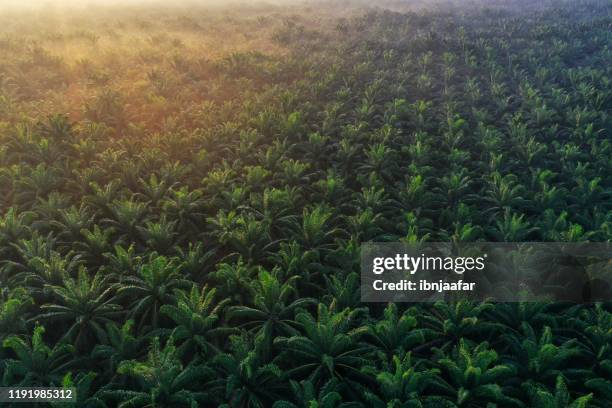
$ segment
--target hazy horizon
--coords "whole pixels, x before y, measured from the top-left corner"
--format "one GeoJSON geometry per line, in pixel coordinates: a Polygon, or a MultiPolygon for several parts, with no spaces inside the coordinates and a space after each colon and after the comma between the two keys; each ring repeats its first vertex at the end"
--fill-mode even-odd
{"type": "Polygon", "coordinates": [[[0,3],[0,9],[7,8],[24,8],[57,7],[72,7],[85,8],[90,6],[143,5],[149,4],[170,6],[197,5],[224,5],[229,3],[236,4],[266,4],[301,3],[307,3],[312,1],[306,0],[182,0],[175,2],[169,3],[163,0],[28,0],[24,1],[20,0],[5,0],[0,3]]]}

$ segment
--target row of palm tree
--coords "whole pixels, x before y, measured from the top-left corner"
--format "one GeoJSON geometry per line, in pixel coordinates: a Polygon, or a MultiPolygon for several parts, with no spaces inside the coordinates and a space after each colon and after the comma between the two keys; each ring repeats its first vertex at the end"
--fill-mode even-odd
{"type": "Polygon", "coordinates": [[[608,241],[612,238],[611,121],[609,3],[596,0],[546,5],[498,6],[416,12],[366,11],[318,30],[290,21],[271,37],[286,51],[282,54],[236,53],[211,65],[173,59],[166,73],[152,72],[146,77],[161,108],[175,94],[162,129],[158,119],[126,116],[127,101],[111,87],[83,109],[82,121],[63,114],[10,121],[0,127],[0,209],[0,386],[74,386],[80,407],[162,407],[195,406],[256,407],[606,407],[612,405],[612,310],[609,304],[497,303],[376,304],[360,302],[360,246],[362,242],[487,241],[608,241]],[[177,97],[187,78],[199,86],[223,89],[201,103],[177,97]]]}

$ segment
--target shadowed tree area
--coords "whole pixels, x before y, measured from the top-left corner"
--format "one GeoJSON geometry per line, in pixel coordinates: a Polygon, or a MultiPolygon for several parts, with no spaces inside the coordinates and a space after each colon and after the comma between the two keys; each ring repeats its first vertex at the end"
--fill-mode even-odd
{"type": "Polygon", "coordinates": [[[74,386],[80,407],[379,407],[383,408],[452,407],[612,407],[612,308],[610,304],[500,303],[377,304],[359,302],[360,243],[364,242],[487,241],[609,242],[612,237],[611,3],[599,0],[520,2],[381,3],[376,9],[360,2],[166,6],[142,5],[0,11],[0,235],[0,386],[74,386]]]}

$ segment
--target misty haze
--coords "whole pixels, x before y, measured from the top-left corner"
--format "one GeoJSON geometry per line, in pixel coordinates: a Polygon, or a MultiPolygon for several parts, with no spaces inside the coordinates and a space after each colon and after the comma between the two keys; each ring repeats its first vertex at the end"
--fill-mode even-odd
{"type": "MultiPolygon", "coordinates": [[[[595,253],[586,249],[612,240],[612,35],[612,4],[609,0],[511,1],[201,1],[3,1],[0,5],[0,406],[66,407],[383,408],[606,408],[612,406],[612,257],[607,244],[595,253]],[[396,245],[413,247],[420,257],[425,246],[437,244],[436,258],[461,261],[461,284],[449,285],[444,267],[429,281],[415,269],[414,279],[431,294],[403,297],[410,288],[388,270],[376,278],[380,297],[361,296],[371,274],[360,275],[365,249],[396,245]],[[490,263],[484,245],[497,249],[503,262],[490,263]],[[487,272],[463,266],[487,258],[487,272]],[[478,302],[457,296],[467,290],[483,295],[478,302]]],[[[384,259],[377,248],[370,256],[384,259]]]]}

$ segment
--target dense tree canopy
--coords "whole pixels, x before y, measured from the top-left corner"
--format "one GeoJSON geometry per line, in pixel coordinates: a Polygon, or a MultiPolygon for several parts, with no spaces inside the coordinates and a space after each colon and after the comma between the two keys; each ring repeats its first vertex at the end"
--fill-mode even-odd
{"type": "Polygon", "coordinates": [[[74,30],[55,32],[41,20],[23,33],[7,31],[0,41],[4,57],[0,67],[0,386],[73,386],[83,407],[480,407],[608,407],[612,405],[612,309],[609,304],[513,303],[368,304],[359,302],[359,245],[366,241],[610,241],[612,237],[612,63],[612,5],[605,0],[436,7],[424,10],[351,8],[351,13],[320,16],[309,5],[293,10],[271,6],[231,12],[205,25],[183,10],[126,12],[90,29],[74,20],[74,30]],[[61,45],[87,42],[94,50],[113,38],[124,47],[131,25],[153,33],[146,48],[133,47],[74,62],[53,53],[61,45]],[[205,55],[193,48],[194,39],[211,31],[242,33],[250,48],[205,55]]]}

